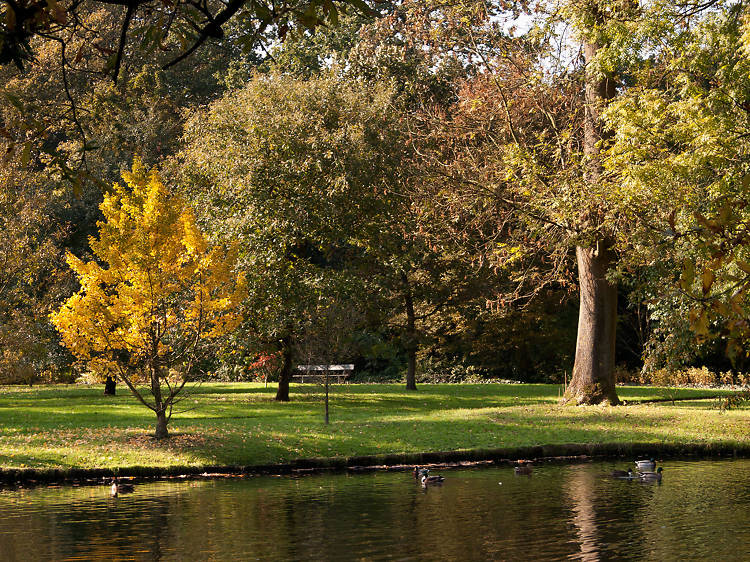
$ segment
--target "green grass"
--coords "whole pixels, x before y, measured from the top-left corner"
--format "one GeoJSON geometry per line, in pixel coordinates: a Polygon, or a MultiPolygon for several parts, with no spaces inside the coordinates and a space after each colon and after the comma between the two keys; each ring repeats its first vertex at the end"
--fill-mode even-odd
{"type": "Polygon", "coordinates": [[[348,456],[517,447],[573,443],[666,443],[745,444],[750,433],[750,408],[720,412],[714,400],[689,399],[707,395],[707,391],[682,389],[677,392],[647,387],[622,387],[617,392],[632,405],[617,407],[575,407],[558,405],[559,385],[421,385],[417,392],[406,392],[401,385],[334,385],[331,397],[331,424],[323,424],[322,388],[317,385],[292,385],[292,402],[274,402],[275,388],[252,383],[205,384],[191,391],[170,422],[171,439],[157,442],[152,437],[156,417],[120,386],[116,397],[103,396],[101,387],[74,386],[0,387],[0,468],[109,468],[147,466],[253,465],[284,462],[302,458],[348,456]],[[632,402],[673,396],[685,401],[633,404],[632,402]]]}

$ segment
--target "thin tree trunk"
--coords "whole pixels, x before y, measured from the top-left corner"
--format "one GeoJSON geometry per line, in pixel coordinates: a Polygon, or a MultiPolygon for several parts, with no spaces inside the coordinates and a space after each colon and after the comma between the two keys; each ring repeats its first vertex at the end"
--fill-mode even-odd
{"type": "Polygon", "coordinates": [[[285,336],[282,340],[282,361],[277,392],[275,399],[277,401],[287,402],[290,400],[289,387],[294,366],[293,364],[294,356],[291,336],[285,336]]]}
{"type": "Polygon", "coordinates": [[[154,409],[157,419],[155,434],[156,439],[161,439],[169,437],[167,426],[166,406],[163,400],[160,383],[160,373],[158,365],[152,364],[150,368],[151,387],[151,391],[154,398],[154,409]]]}
{"type": "Polygon", "coordinates": [[[406,273],[402,271],[401,275],[404,291],[405,308],[407,319],[407,323],[405,333],[405,347],[407,354],[407,362],[406,385],[406,390],[417,390],[416,383],[416,365],[417,343],[416,320],[412,292],[406,273]]]}
{"type": "MultiPolygon", "coordinates": [[[[328,425],[329,423],[329,373],[327,369],[325,372],[325,424],[328,425]]],[[[330,365],[327,365],[327,368],[330,368],[330,365]]]]}
{"type": "Polygon", "coordinates": [[[156,439],[163,439],[169,437],[167,426],[167,422],[168,422],[165,410],[164,409],[156,411],[157,422],[155,435],[156,439]]]}
{"type": "MultiPolygon", "coordinates": [[[[613,404],[619,403],[615,387],[614,363],[617,310],[617,286],[605,280],[607,271],[614,262],[615,258],[609,241],[600,236],[592,241],[590,246],[578,246],[576,250],[578,269],[580,297],[579,321],[575,360],[571,381],[565,396],[565,401],[580,404],[594,404],[607,401],[613,404]]],[[[593,193],[597,191],[601,178],[600,142],[606,135],[602,132],[600,112],[605,103],[616,95],[615,81],[611,76],[602,76],[592,63],[600,47],[594,40],[583,45],[586,68],[584,132],[585,181],[593,193]]],[[[593,207],[589,212],[588,225],[592,231],[598,231],[600,220],[597,209],[593,207]]],[[[594,21],[601,22],[604,17],[595,10],[594,21]]]]}

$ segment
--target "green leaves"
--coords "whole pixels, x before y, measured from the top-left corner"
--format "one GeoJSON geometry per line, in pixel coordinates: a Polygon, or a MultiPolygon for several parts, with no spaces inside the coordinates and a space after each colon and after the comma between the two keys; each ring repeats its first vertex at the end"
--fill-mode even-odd
{"type": "MultiPolygon", "coordinates": [[[[699,13],[678,31],[663,24],[650,29],[652,45],[662,44],[641,68],[627,69],[631,85],[603,114],[615,137],[604,164],[619,184],[613,204],[628,211],[638,222],[627,242],[641,261],[662,274],[650,290],[654,296],[649,310],[661,339],[679,339],[680,325],[689,326],[701,342],[724,340],[729,351],[746,346],[750,338],[747,290],[750,286],[750,238],[748,234],[750,195],[750,124],[745,102],[750,91],[750,64],[743,52],[741,37],[745,27],[735,8],[719,3],[714,10],[699,13]],[[664,321],[664,332],[657,325],[664,321]]],[[[657,18],[667,24],[674,15],[667,4],[657,18]]],[[[683,349],[695,353],[695,341],[683,349]]]]}
{"type": "Polygon", "coordinates": [[[21,101],[19,97],[9,92],[6,91],[2,93],[6,99],[20,112],[23,113],[24,111],[24,105],[22,101],[21,101]]]}
{"type": "Polygon", "coordinates": [[[259,0],[252,0],[249,6],[249,10],[262,22],[266,24],[270,24],[273,20],[273,16],[271,11],[267,5],[263,2],[259,0]]]}
{"type": "Polygon", "coordinates": [[[680,284],[684,292],[690,292],[692,289],[693,282],[695,278],[695,266],[693,260],[685,260],[683,265],[682,274],[680,280],[680,284]]]}
{"type": "Polygon", "coordinates": [[[701,285],[703,296],[708,296],[715,279],[715,275],[714,271],[707,267],[702,274],[701,281],[702,281],[701,285]]]}
{"type": "MultiPolygon", "coordinates": [[[[332,0],[325,0],[323,5],[325,10],[328,15],[329,20],[332,25],[338,25],[339,21],[339,17],[338,10],[332,0]]],[[[369,9],[365,4],[365,11],[369,9]]]]}
{"type": "Polygon", "coordinates": [[[253,319],[256,336],[267,340],[291,327],[295,330],[316,321],[314,311],[324,302],[343,292],[355,292],[349,287],[360,282],[347,269],[369,236],[377,236],[382,203],[373,187],[383,185],[397,167],[394,152],[401,154],[388,104],[390,93],[387,88],[368,89],[330,77],[303,81],[275,74],[254,79],[244,88],[231,93],[188,123],[187,144],[182,155],[184,177],[202,209],[202,219],[219,239],[239,239],[241,266],[247,273],[250,286],[249,307],[256,312],[253,319]]]}

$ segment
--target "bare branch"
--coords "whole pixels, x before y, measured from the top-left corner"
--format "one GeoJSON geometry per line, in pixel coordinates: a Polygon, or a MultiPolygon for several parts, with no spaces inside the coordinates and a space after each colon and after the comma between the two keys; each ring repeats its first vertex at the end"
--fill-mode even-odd
{"type": "Polygon", "coordinates": [[[122,26],[120,36],[119,43],[114,66],[113,79],[114,83],[116,84],[127,39],[127,33],[138,3],[135,2],[128,5],[125,17],[122,26]]]}

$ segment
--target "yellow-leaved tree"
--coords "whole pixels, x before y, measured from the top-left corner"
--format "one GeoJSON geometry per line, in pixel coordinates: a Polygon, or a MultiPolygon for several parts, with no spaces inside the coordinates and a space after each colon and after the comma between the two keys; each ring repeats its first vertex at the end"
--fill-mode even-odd
{"type": "Polygon", "coordinates": [[[115,375],[127,385],[138,400],[157,414],[156,438],[168,437],[167,425],[178,396],[187,383],[201,377],[201,363],[213,349],[220,338],[235,328],[241,320],[240,307],[245,291],[245,279],[233,273],[237,253],[219,248],[209,249],[206,240],[197,227],[193,213],[180,197],[170,194],[155,170],[147,173],[137,159],[131,172],[122,173],[126,186],[116,184],[100,206],[105,219],[98,223],[99,239],[90,238],[90,245],[97,259],[87,263],[68,253],[68,264],[78,275],[81,287],[51,318],[67,347],[99,375],[115,375]]]}

